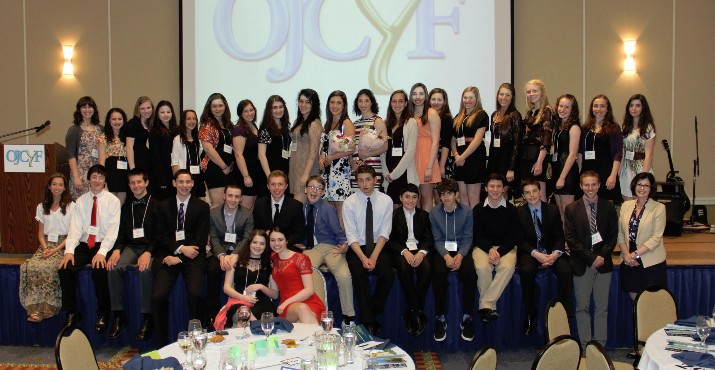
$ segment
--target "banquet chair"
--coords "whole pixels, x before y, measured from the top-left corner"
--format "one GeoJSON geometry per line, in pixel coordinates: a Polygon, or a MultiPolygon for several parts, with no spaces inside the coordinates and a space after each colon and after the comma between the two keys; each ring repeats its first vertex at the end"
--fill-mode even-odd
{"type": "Polygon", "coordinates": [[[77,369],[90,370],[99,369],[94,351],[85,333],[79,328],[72,326],[67,326],[61,330],[56,340],[55,347],[55,356],[58,369],[73,370],[77,369]]]}
{"type": "Polygon", "coordinates": [[[567,313],[562,303],[557,299],[550,300],[550,302],[546,310],[545,321],[545,326],[546,342],[550,343],[556,338],[563,335],[571,335],[567,313]]]}
{"type": "Polygon", "coordinates": [[[581,358],[581,348],[579,342],[571,336],[567,335],[563,335],[556,338],[545,347],[536,357],[532,365],[532,370],[578,370],[581,358]]]}
{"type": "Polygon", "coordinates": [[[587,368],[590,370],[634,370],[633,366],[627,363],[619,362],[613,362],[601,344],[597,340],[593,340],[588,342],[585,349],[587,368]]]}
{"type": "Polygon", "coordinates": [[[492,346],[486,346],[481,349],[474,357],[471,363],[470,368],[472,370],[496,370],[497,360],[497,354],[495,348],[492,346]]]}
{"type": "Polygon", "coordinates": [[[648,287],[637,295],[634,301],[633,309],[634,321],[634,350],[636,357],[640,357],[640,346],[645,344],[646,340],[656,331],[677,320],[677,305],[673,294],[665,288],[653,285],[648,287]]]}
{"type": "Polygon", "coordinates": [[[321,272],[318,268],[313,267],[312,277],[313,281],[313,288],[315,293],[321,300],[325,304],[326,311],[330,309],[328,307],[327,294],[327,290],[325,278],[321,272]]]}

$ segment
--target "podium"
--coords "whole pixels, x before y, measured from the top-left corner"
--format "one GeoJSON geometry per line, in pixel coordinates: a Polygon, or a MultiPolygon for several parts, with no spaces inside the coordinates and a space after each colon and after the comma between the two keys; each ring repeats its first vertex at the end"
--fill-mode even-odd
{"type": "MultiPolygon", "coordinates": [[[[45,154],[45,173],[37,173],[5,172],[5,157],[0,162],[0,171],[1,175],[0,186],[0,253],[16,253],[31,254],[35,252],[39,245],[37,237],[37,222],[35,218],[36,207],[43,199],[49,175],[59,171],[69,178],[69,169],[66,158],[64,146],[54,142],[54,144],[44,144],[45,154]]],[[[5,153],[5,145],[1,145],[2,153],[5,153]]]]}

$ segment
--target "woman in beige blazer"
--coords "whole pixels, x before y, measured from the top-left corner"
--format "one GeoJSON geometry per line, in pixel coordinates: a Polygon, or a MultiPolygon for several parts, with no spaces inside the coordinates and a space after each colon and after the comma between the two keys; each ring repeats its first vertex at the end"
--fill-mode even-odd
{"type": "Polygon", "coordinates": [[[662,238],[666,222],[666,214],[664,205],[652,199],[655,189],[655,179],[651,173],[640,173],[634,177],[630,186],[635,199],[624,202],[620,210],[618,242],[621,252],[620,279],[622,290],[629,292],[631,299],[635,299],[636,294],[650,285],[655,284],[667,288],[667,278],[666,253],[662,238]]]}

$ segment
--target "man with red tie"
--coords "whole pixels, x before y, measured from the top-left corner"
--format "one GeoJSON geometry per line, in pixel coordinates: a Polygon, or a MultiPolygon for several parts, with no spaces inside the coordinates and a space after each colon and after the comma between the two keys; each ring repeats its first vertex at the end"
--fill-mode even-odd
{"type": "Polygon", "coordinates": [[[77,273],[86,265],[91,263],[93,280],[97,302],[97,316],[95,324],[95,330],[97,334],[103,333],[108,326],[110,303],[106,265],[106,255],[113,247],[117,237],[120,220],[121,205],[119,199],[106,189],[106,168],[101,165],[93,165],[88,171],[87,177],[90,184],[90,191],[79,197],[76,202],[75,212],[72,216],[69,227],[65,248],[65,254],[58,271],[62,293],[62,308],[66,311],[65,325],[75,325],[81,318],[76,298],[77,273]]]}

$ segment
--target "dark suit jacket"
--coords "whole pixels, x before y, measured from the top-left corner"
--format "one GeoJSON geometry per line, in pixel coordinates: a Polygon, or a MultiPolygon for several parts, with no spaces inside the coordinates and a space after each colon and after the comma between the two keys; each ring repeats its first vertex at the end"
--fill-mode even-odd
{"type": "MultiPolygon", "coordinates": [[[[542,242],[548,253],[552,253],[555,249],[565,252],[564,245],[564,234],[562,222],[558,208],[554,205],[541,202],[540,208],[541,220],[541,224],[540,228],[542,236],[542,242]]],[[[537,249],[537,238],[532,215],[528,204],[517,207],[517,216],[521,225],[522,237],[518,247],[518,251],[520,255],[524,254],[529,255],[533,249],[537,249]]]]}
{"type": "Polygon", "coordinates": [[[157,234],[157,219],[163,216],[159,213],[161,209],[161,202],[149,196],[144,196],[148,201],[148,209],[138,205],[134,207],[136,214],[132,220],[132,203],[136,198],[130,193],[126,201],[121,210],[120,224],[117,239],[113,248],[122,251],[125,246],[144,247],[149,253],[153,254],[156,248],[157,234]],[[142,223],[143,218],[144,237],[135,239],[133,233],[134,226],[141,227],[142,223]],[[146,209],[146,214],[144,218],[144,209],[146,209]],[[134,220],[134,225],[131,224],[134,220]]]}
{"type": "Polygon", "coordinates": [[[280,228],[286,236],[288,244],[291,247],[297,244],[303,244],[305,237],[305,217],[303,211],[302,203],[290,197],[286,193],[279,213],[276,215],[275,224],[272,218],[272,201],[270,195],[257,199],[253,209],[254,228],[268,230],[276,226],[280,228]]]}
{"type": "MultiPolygon", "coordinates": [[[[399,254],[406,248],[406,243],[408,236],[408,231],[404,209],[402,206],[393,211],[392,226],[389,240],[387,245],[389,250],[394,253],[399,254]]],[[[428,213],[422,209],[416,208],[416,212],[413,218],[413,231],[418,242],[418,249],[428,251],[432,249],[434,244],[434,239],[431,228],[431,224],[428,213]]]]}
{"type": "Polygon", "coordinates": [[[604,273],[613,271],[613,266],[611,254],[617,242],[618,226],[618,217],[615,209],[611,203],[600,196],[597,205],[597,228],[603,240],[592,249],[590,225],[583,198],[568,205],[565,211],[565,237],[571,252],[570,259],[575,276],[582,276],[588,267],[589,269],[596,257],[600,256],[604,258],[604,265],[599,268],[598,272],[604,273]]]}
{"type": "MultiPolygon", "coordinates": [[[[185,235],[185,239],[181,241],[176,241],[175,236],[178,213],[176,202],[176,197],[171,197],[164,201],[162,215],[159,219],[160,238],[154,258],[160,261],[165,257],[170,255],[174,255],[174,251],[181,245],[192,246],[197,246],[200,254],[197,258],[205,258],[206,246],[208,241],[210,209],[208,204],[196,196],[192,195],[186,208],[184,227],[185,235]]],[[[182,254],[177,255],[183,262],[190,260],[182,254]]]]}
{"type": "MultiPolygon", "coordinates": [[[[212,248],[210,252],[207,252],[207,257],[216,256],[227,253],[227,243],[224,241],[227,230],[224,213],[225,205],[210,210],[210,234],[211,238],[210,243],[212,248]]],[[[234,226],[233,230],[236,235],[236,241],[234,249],[238,249],[247,239],[254,228],[252,210],[239,206],[234,217],[234,226]]]]}

